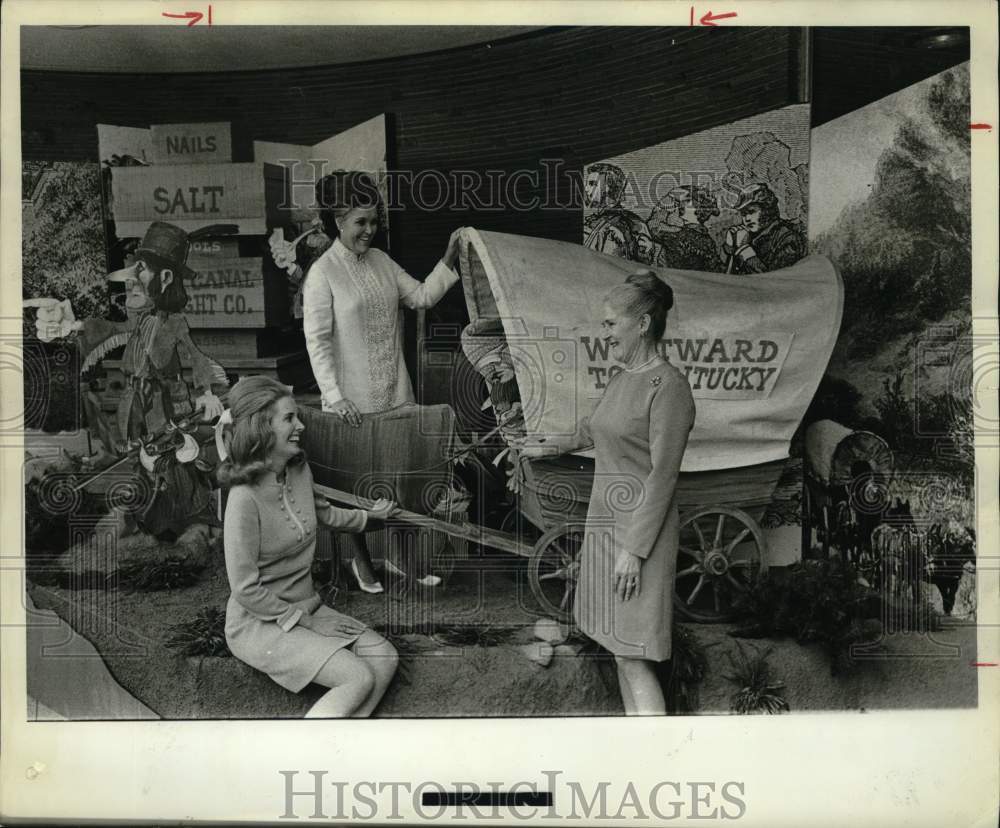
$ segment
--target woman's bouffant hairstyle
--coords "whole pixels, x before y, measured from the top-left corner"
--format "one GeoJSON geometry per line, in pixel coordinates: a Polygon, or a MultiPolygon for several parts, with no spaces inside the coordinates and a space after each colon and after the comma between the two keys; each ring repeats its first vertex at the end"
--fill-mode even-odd
{"type": "Polygon", "coordinates": [[[339,234],[335,219],[341,218],[351,210],[357,208],[368,209],[373,207],[377,209],[380,228],[384,226],[384,206],[377,184],[369,174],[359,171],[336,170],[320,179],[316,185],[316,198],[319,209],[319,214],[326,233],[330,238],[337,238],[339,234]]]}
{"type": "Polygon", "coordinates": [[[670,286],[660,279],[652,270],[641,270],[631,273],[623,283],[612,289],[607,298],[612,303],[634,318],[638,318],[645,314],[649,314],[651,322],[646,334],[657,341],[661,339],[665,330],[668,311],[673,307],[673,292],[670,286]]]}
{"type": "MultiPolygon", "coordinates": [[[[217,474],[220,484],[225,487],[254,483],[268,470],[267,457],[275,443],[275,436],[270,423],[273,405],[283,398],[292,396],[290,388],[267,376],[249,376],[238,381],[229,392],[228,398],[232,421],[226,442],[229,455],[220,465],[217,474]]],[[[295,464],[304,462],[305,456],[302,452],[289,462],[295,464]]]]}

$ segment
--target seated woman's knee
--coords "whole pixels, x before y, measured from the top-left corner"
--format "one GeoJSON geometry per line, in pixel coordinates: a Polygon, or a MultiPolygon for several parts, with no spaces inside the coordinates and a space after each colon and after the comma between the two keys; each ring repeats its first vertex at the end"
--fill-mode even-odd
{"type": "Polygon", "coordinates": [[[383,646],[379,648],[377,655],[379,662],[383,665],[385,670],[394,672],[398,666],[399,658],[396,648],[389,642],[385,641],[383,646]]]}
{"type": "Polygon", "coordinates": [[[359,692],[366,696],[374,689],[376,677],[374,672],[370,666],[359,660],[354,676],[352,678],[351,684],[358,688],[359,692]]]}
{"type": "Polygon", "coordinates": [[[379,636],[378,640],[366,641],[357,654],[367,660],[370,667],[383,674],[394,673],[398,665],[399,657],[396,649],[389,641],[379,636]]]}

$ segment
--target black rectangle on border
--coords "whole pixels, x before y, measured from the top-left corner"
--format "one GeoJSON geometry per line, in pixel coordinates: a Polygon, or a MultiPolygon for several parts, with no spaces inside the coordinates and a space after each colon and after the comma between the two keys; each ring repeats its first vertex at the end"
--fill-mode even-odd
{"type": "Polygon", "coordinates": [[[551,807],[555,799],[551,791],[538,792],[532,791],[469,791],[457,792],[437,791],[424,791],[421,796],[421,805],[430,807],[437,806],[455,807],[464,806],[487,807],[551,807]]]}

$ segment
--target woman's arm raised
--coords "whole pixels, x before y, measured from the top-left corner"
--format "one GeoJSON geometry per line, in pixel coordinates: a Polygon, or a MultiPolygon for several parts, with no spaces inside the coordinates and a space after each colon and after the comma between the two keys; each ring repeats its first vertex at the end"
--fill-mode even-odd
{"type": "Polygon", "coordinates": [[[412,277],[396,263],[389,259],[396,281],[401,303],[411,309],[426,309],[434,306],[460,278],[455,270],[458,259],[459,229],[452,233],[445,254],[428,277],[422,283],[412,277]]]}

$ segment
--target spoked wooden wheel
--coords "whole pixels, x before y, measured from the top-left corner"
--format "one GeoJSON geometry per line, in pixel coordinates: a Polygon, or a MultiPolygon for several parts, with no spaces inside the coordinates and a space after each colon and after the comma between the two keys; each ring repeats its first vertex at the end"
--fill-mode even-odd
{"type": "Polygon", "coordinates": [[[767,574],[766,545],[758,524],[742,510],[732,507],[716,506],[704,508],[682,518],[675,585],[676,609],[688,618],[703,622],[721,622],[732,618],[734,605],[750,585],[767,574]]]}
{"type": "Polygon", "coordinates": [[[529,563],[529,584],[532,592],[546,614],[561,621],[570,621],[572,616],[573,600],[579,574],[579,556],[583,543],[585,523],[581,522],[570,522],[553,528],[544,533],[534,546],[529,563]]]}

